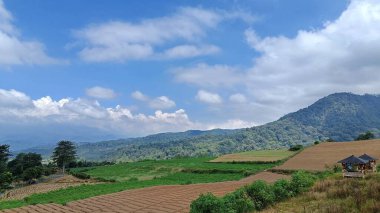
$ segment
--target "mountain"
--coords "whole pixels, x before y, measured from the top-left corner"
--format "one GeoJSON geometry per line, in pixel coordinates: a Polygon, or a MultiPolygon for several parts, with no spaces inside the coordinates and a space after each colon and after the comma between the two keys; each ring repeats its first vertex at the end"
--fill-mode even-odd
{"type": "Polygon", "coordinates": [[[310,144],[317,140],[325,140],[330,138],[336,141],[348,141],[352,140],[361,133],[370,130],[379,136],[380,122],[380,96],[372,95],[357,95],[349,93],[336,93],[323,98],[308,107],[293,113],[288,114],[276,121],[260,126],[249,128],[233,130],[222,130],[198,131],[194,130],[180,133],[164,133],[138,138],[123,139],[111,141],[105,141],[94,143],[78,144],[78,156],[83,159],[90,160],[109,160],[126,161],[147,159],[163,159],[181,156],[217,155],[234,152],[261,149],[267,149],[282,148],[297,144],[310,144]]]}

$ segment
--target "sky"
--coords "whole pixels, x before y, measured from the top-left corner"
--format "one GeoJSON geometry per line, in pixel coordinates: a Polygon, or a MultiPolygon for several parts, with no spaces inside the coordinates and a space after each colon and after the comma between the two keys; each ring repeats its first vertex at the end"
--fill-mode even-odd
{"type": "Polygon", "coordinates": [[[84,141],[141,136],[162,132],[184,131],[189,129],[238,128],[251,127],[273,121],[290,112],[306,107],[324,96],[337,92],[380,94],[380,1],[376,0],[243,0],[166,1],[84,0],[49,1],[45,0],[0,0],[0,140],[13,140],[19,136],[20,146],[27,146],[22,138],[33,138],[43,143],[61,138],[84,141]]]}

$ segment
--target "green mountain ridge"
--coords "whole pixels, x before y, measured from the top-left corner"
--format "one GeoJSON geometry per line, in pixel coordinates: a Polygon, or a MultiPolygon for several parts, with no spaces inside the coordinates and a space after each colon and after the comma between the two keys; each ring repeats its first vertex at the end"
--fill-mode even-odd
{"type": "MultiPolygon", "coordinates": [[[[357,137],[360,133],[370,130],[379,136],[380,122],[380,96],[374,95],[357,95],[349,93],[335,93],[319,100],[308,107],[292,113],[287,114],[276,121],[260,126],[249,128],[233,130],[224,130],[218,129],[206,131],[193,130],[177,133],[164,133],[138,138],[123,139],[111,141],[106,141],[91,143],[78,144],[78,156],[82,159],[96,161],[108,160],[115,161],[131,161],[147,159],[166,159],[181,156],[214,156],[234,152],[253,150],[286,148],[296,144],[301,144],[305,145],[310,144],[317,140],[325,140],[330,138],[336,141],[350,141],[357,137]]],[[[45,148],[45,156],[48,156],[45,148]]]]}

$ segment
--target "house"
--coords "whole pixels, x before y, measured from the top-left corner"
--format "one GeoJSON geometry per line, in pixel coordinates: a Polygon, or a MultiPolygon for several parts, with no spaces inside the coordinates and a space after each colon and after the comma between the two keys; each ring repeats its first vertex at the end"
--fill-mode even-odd
{"type": "Polygon", "coordinates": [[[366,154],[364,154],[358,157],[357,157],[353,155],[342,160],[341,160],[337,162],[342,164],[342,169],[343,177],[360,177],[364,178],[365,175],[369,173],[376,172],[376,161],[377,159],[366,154]]]}

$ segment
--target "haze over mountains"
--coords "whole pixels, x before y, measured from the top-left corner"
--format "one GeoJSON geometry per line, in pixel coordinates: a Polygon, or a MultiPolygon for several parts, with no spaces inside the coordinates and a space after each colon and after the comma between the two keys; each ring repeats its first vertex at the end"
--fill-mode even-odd
{"type": "MultiPolygon", "coordinates": [[[[276,121],[260,126],[249,128],[233,130],[224,130],[218,129],[207,131],[190,130],[185,132],[156,134],[145,137],[105,141],[94,143],[86,143],[78,144],[78,154],[80,158],[88,160],[112,160],[125,161],[147,159],[164,159],[179,156],[218,155],[233,152],[260,149],[272,149],[288,147],[297,144],[310,144],[317,140],[325,140],[330,138],[336,141],[349,141],[354,139],[358,134],[370,130],[378,135],[380,128],[380,96],[376,95],[357,95],[349,93],[336,93],[323,98],[319,100],[310,106],[293,113],[288,114],[276,121]]],[[[40,153],[47,157],[50,155],[53,146],[47,146],[25,150],[40,153]]]]}

